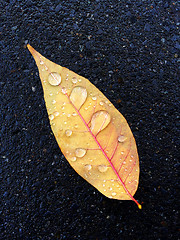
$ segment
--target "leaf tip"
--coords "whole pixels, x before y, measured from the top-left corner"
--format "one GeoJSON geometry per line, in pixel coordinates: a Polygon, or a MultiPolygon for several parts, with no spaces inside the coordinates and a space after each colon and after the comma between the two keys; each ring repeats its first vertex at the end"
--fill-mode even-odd
{"type": "Polygon", "coordinates": [[[138,207],[141,211],[142,208],[142,205],[138,203],[138,207]]]}

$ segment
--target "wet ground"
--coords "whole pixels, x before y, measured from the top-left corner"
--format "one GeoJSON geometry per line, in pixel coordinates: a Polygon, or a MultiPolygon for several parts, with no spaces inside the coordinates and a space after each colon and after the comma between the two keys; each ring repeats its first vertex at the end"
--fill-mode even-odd
{"type": "Polygon", "coordinates": [[[157,240],[178,239],[177,176],[179,165],[177,158],[178,154],[178,136],[179,88],[178,75],[179,39],[178,35],[179,25],[177,21],[177,1],[123,1],[74,1],[28,1],[9,0],[11,1],[1,1],[0,13],[0,37],[1,55],[0,86],[1,90],[0,99],[0,119],[1,123],[0,140],[0,239],[4,240],[8,239],[66,239],[101,240],[132,239],[136,240],[153,239],[157,240]],[[43,94],[37,68],[33,59],[25,46],[29,43],[47,58],[86,77],[101,90],[126,118],[136,139],[140,160],[140,166],[141,170],[139,187],[135,196],[144,208],[140,211],[132,201],[123,201],[111,200],[105,197],[86,182],[71,168],[61,153],[50,128],[43,98],[43,94]]]}

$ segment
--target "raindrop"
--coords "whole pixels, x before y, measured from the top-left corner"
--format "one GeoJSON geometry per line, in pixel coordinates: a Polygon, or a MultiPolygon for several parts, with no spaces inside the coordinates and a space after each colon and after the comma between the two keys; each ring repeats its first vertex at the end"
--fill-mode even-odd
{"type": "Polygon", "coordinates": [[[61,92],[64,94],[68,93],[67,92],[65,87],[62,87],[61,92]]]}
{"type": "Polygon", "coordinates": [[[93,114],[91,121],[91,126],[90,128],[93,134],[96,135],[105,128],[107,127],[110,122],[111,118],[109,113],[107,111],[103,111],[103,110],[101,111],[97,111],[97,112],[93,114]]]}
{"type": "Polygon", "coordinates": [[[52,104],[55,104],[56,102],[56,100],[52,100],[52,104]]]}
{"type": "Polygon", "coordinates": [[[81,87],[77,86],[79,87],[74,87],[70,95],[70,99],[73,105],[79,110],[82,105],[83,105],[86,100],[87,96],[87,90],[83,87],[81,87]]]}
{"type": "Polygon", "coordinates": [[[112,196],[116,196],[117,195],[114,191],[112,194],[112,196]]]}
{"type": "Polygon", "coordinates": [[[121,152],[122,156],[124,153],[122,150],[121,152]]]}
{"type": "Polygon", "coordinates": [[[55,72],[51,73],[50,73],[48,77],[48,81],[52,86],[56,86],[60,84],[61,82],[61,77],[59,73],[55,72]]]}
{"type": "Polygon", "coordinates": [[[72,83],[76,84],[77,82],[77,78],[75,77],[72,78],[72,83]]]}
{"type": "Polygon", "coordinates": [[[57,116],[59,115],[59,112],[55,111],[57,112],[54,112],[54,115],[57,116]]]}
{"type": "Polygon", "coordinates": [[[123,142],[128,138],[122,135],[121,134],[118,138],[118,142],[122,143],[123,142]]]}
{"type": "Polygon", "coordinates": [[[89,171],[90,170],[92,169],[92,166],[88,164],[86,164],[85,167],[85,169],[89,171]]]}
{"type": "Polygon", "coordinates": [[[77,113],[73,112],[72,115],[73,116],[77,116],[77,113]]]}
{"type": "Polygon", "coordinates": [[[48,67],[46,66],[44,66],[45,70],[48,70],[48,67]]]}
{"type": "Polygon", "coordinates": [[[69,159],[73,162],[77,160],[76,157],[72,157],[69,159]]]}
{"type": "Polygon", "coordinates": [[[40,59],[40,64],[43,65],[45,63],[41,60],[40,59]]]}
{"type": "Polygon", "coordinates": [[[54,119],[54,115],[52,114],[50,114],[49,117],[50,120],[53,120],[54,119]]]}
{"type": "Polygon", "coordinates": [[[106,172],[108,168],[106,165],[99,165],[98,168],[99,171],[102,172],[106,172]]]}
{"type": "Polygon", "coordinates": [[[93,96],[95,97],[92,97],[92,100],[95,100],[93,101],[97,100],[97,97],[93,96]]]}
{"type": "Polygon", "coordinates": [[[72,131],[68,129],[65,131],[66,136],[68,136],[68,137],[72,135],[72,131]]]}
{"type": "Polygon", "coordinates": [[[87,150],[82,148],[78,148],[75,150],[75,154],[76,156],[81,158],[82,157],[86,154],[87,150]]]}
{"type": "Polygon", "coordinates": [[[102,107],[104,103],[103,102],[99,102],[99,103],[102,107]]]}

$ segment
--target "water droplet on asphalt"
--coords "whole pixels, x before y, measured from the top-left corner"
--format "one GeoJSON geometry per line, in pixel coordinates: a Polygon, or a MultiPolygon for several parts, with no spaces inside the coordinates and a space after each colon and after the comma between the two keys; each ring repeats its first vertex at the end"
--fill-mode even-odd
{"type": "Polygon", "coordinates": [[[72,131],[68,129],[65,131],[66,136],[68,136],[68,137],[72,135],[72,131]]]}
{"type": "Polygon", "coordinates": [[[108,168],[106,165],[99,165],[98,168],[99,171],[102,172],[106,172],[108,168]]]}
{"type": "Polygon", "coordinates": [[[48,77],[48,81],[52,86],[56,86],[60,84],[61,82],[61,77],[59,73],[55,72],[51,73],[50,73],[48,77]]]}
{"type": "Polygon", "coordinates": [[[83,87],[81,87],[77,86],[79,87],[74,87],[70,95],[70,99],[73,105],[79,110],[82,105],[83,105],[86,100],[87,96],[87,90],[83,87]]]}
{"type": "Polygon", "coordinates": [[[86,154],[87,150],[82,148],[77,148],[75,151],[75,155],[80,158],[84,156],[86,154]]]}
{"type": "Polygon", "coordinates": [[[127,139],[125,136],[121,135],[118,137],[118,142],[122,143],[123,142],[127,139]]]}

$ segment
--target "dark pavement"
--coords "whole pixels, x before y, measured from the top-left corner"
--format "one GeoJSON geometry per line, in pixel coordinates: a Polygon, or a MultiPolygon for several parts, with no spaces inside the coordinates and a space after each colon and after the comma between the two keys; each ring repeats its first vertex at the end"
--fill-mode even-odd
{"type": "Polygon", "coordinates": [[[179,26],[177,12],[178,8],[177,1],[124,0],[120,1],[84,0],[85,1],[17,0],[4,1],[0,0],[0,47],[1,51],[0,88],[0,120],[1,124],[0,137],[0,240],[18,239],[29,240],[73,239],[86,240],[161,240],[178,239],[178,212],[177,201],[178,181],[177,177],[179,165],[178,161],[179,111],[179,93],[178,62],[180,45],[178,36],[179,26]],[[143,209],[139,210],[132,201],[123,201],[111,200],[105,197],[78,175],[70,166],[61,153],[50,128],[45,106],[41,84],[38,74],[38,70],[32,57],[26,47],[27,43],[31,44],[36,50],[49,59],[72,70],[88,79],[99,88],[126,118],[136,139],[140,160],[140,178],[139,187],[135,197],[142,205],[143,209]]]}

